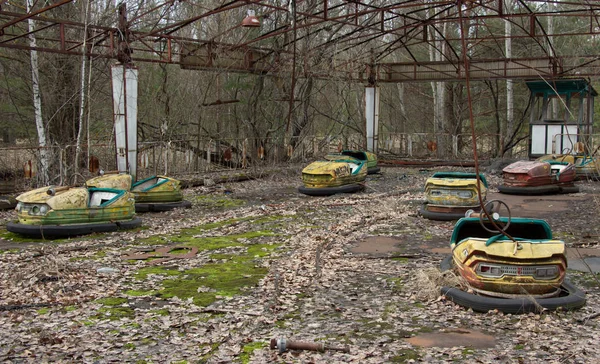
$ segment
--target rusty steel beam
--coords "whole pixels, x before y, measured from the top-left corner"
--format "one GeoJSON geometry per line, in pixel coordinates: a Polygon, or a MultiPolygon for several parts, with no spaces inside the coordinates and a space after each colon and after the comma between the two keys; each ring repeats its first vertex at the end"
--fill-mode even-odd
{"type": "MultiPolygon", "coordinates": [[[[575,76],[597,76],[600,72],[600,56],[576,57],[576,56],[569,57],[514,58],[509,59],[469,60],[469,77],[476,80],[495,79],[527,79],[543,77],[548,78],[575,76]]],[[[404,82],[441,81],[461,81],[466,78],[465,67],[461,62],[409,62],[405,63],[378,63],[376,73],[378,82],[392,82],[396,83],[404,82]]]]}
{"type": "MultiPolygon", "coordinates": [[[[303,7],[297,13],[296,31],[301,31],[296,42],[319,32],[326,24],[344,29],[335,36],[310,45],[306,50],[307,54],[316,54],[323,59],[335,58],[335,65],[312,65],[305,59],[301,77],[338,78],[361,82],[368,79],[367,70],[373,70],[376,82],[400,82],[462,80],[467,76],[476,79],[555,77],[574,75],[595,76],[600,73],[596,55],[580,56],[583,60],[573,55],[551,57],[544,55],[529,59],[473,59],[466,65],[452,45],[459,40],[456,36],[444,36],[442,42],[454,53],[444,54],[446,61],[434,63],[419,59],[411,49],[424,46],[437,47],[437,42],[432,42],[426,34],[434,32],[440,35],[440,24],[459,21],[456,0],[382,2],[374,5],[364,0],[349,0],[331,5],[328,0],[309,6],[306,0],[298,0],[295,5],[303,7]],[[383,62],[394,52],[401,52],[413,61],[405,63],[383,62]],[[344,52],[369,47],[370,51],[347,57],[344,52]],[[391,36],[391,41],[368,45],[384,36],[391,36]],[[467,65],[471,69],[469,74],[464,73],[467,65]],[[393,23],[392,28],[387,28],[388,23],[393,23]],[[348,11],[339,11],[343,7],[348,11]]],[[[37,20],[41,26],[34,31],[40,43],[35,50],[47,52],[126,60],[131,56],[131,61],[178,64],[185,68],[236,72],[272,74],[289,71],[281,66],[292,64],[293,56],[287,47],[296,41],[283,42],[279,49],[251,46],[266,39],[283,36],[295,28],[281,23],[250,40],[245,39],[237,43],[213,42],[216,37],[224,36],[240,26],[234,26],[212,38],[202,40],[180,37],[173,34],[181,28],[210,16],[248,6],[260,7],[267,10],[264,14],[289,11],[275,2],[263,0],[231,0],[188,19],[177,19],[159,29],[136,31],[132,21],[126,21],[122,13],[119,29],[89,24],[86,43],[94,45],[83,50],[82,32],[85,25],[74,21],[41,17],[42,12],[68,3],[73,0],[60,0],[56,4],[25,14],[0,11],[0,29],[6,31],[9,26],[14,34],[5,34],[0,40],[0,47],[31,50],[24,40],[28,33],[25,26],[27,19],[37,20]],[[119,48],[119,35],[129,35],[129,41],[122,42],[130,49],[119,48]]],[[[529,38],[536,42],[536,53],[548,52],[545,40],[555,37],[600,35],[600,2],[560,1],[562,8],[554,12],[532,10],[525,4],[509,13],[497,0],[480,0],[476,2],[463,3],[474,26],[487,28],[486,20],[510,20],[517,30],[510,38],[517,39],[529,38]],[[540,19],[547,16],[566,17],[579,17],[584,25],[576,30],[563,30],[559,33],[547,34],[540,19]]],[[[476,31],[469,41],[479,47],[482,42],[498,42],[507,36],[500,34],[481,35],[476,31]]],[[[174,0],[163,0],[162,4],[146,8],[134,20],[139,20],[173,4],[174,0]]],[[[529,1],[540,4],[544,1],[529,1]]]]}
{"type": "Polygon", "coordinates": [[[31,12],[23,15],[21,17],[0,25],[0,36],[4,34],[4,29],[10,26],[31,18],[42,13],[57,7],[59,7],[65,4],[72,2],[74,0],[63,0],[56,3],[31,12]]]}

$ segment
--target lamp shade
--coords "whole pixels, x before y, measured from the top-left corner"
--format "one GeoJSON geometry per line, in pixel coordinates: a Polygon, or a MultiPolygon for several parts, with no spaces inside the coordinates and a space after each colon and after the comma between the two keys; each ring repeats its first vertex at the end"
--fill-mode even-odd
{"type": "Polygon", "coordinates": [[[254,11],[250,10],[248,10],[248,14],[243,20],[241,26],[246,27],[260,27],[260,22],[258,18],[254,15],[254,11]]]}

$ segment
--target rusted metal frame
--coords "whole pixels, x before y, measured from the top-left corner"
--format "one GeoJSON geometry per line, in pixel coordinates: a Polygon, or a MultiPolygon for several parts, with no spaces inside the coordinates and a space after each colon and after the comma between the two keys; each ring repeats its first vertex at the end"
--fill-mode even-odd
{"type": "MultiPolygon", "coordinates": [[[[82,23],[70,20],[56,18],[50,19],[46,17],[34,16],[30,18],[36,22],[49,23],[58,23],[62,24],[75,26],[84,27],[84,24],[82,23]]],[[[17,13],[4,11],[0,11],[0,17],[4,17],[11,18],[19,17],[23,15],[22,13],[17,13]]],[[[98,25],[88,24],[88,28],[89,27],[96,29],[107,30],[113,29],[115,28],[104,26],[98,25]]]]}
{"type": "MultiPolygon", "coordinates": [[[[2,45],[1,44],[11,42],[16,40],[39,32],[47,29],[54,26],[56,24],[52,24],[39,28],[38,28],[32,31],[29,31],[21,35],[15,36],[14,37],[0,42],[0,47],[2,47],[2,45]]],[[[39,37],[41,38],[36,38],[39,40],[54,40],[50,38],[39,37]]]]}
{"type": "MultiPolygon", "coordinates": [[[[488,73],[492,73],[497,75],[497,77],[491,77],[497,79],[507,78],[507,70],[506,66],[507,62],[504,62],[505,66],[502,70],[504,73],[498,73],[490,69],[486,69],[482,67],[478,67],[476,61],[474,65],[473,61],[469,64],[470,68],[488,72],[488,73]]],[[[522,69],[530,69],[532,68],[524,63],[518,61],[520,60],[511,59],[510,61],[515,64],[522,66],[522,69]]],[[[551,57],[547,58],[539,58],[542,60],[547,60],[549,64],[555,64],[555,59],[551,57]]],[[[546,74],[546,76],[554,77],[558,75],[554,71],[550,74],[546,74]]],[[[536,70],[537,73],[543,74],[543,73],[536,70]]],[[[510,78],[514,78],[511,75],[510,78]]]]}
{"type": "MultiPolygon", "coordinates": [[[[532,38],[537,42],[540,47],[546,54],[551,55],[551,54],[556,55],[556,51],[553,46],[551,40],[548,36],[544,28],[538,19],[534,16],[533,21],[534,19],[534,23],[532,23],[532,26],[535,22],[539,26],[550,49],[551,49],[551,53],[548,52],[542,43],[537,40],[537,37],[532,38]]],[[[533,14],[534,13],[527,5],[523,0],[517,0],[527,11],[533,14]]],[[[535,27],[533,27],[533,30],[535,30],[535,27]]],[[[532,33],[531,30],[530,33],[532,33]]],[[[534,31],[533,34],[535,33],[534,31]]]]}
{"type": "MultiPolygon", "coordinates": [[[[505,36],[482,37],[472,38],[469,39],[473,40],[491,40],[496,41],[499,39],[503,39],[508,38],[515,39],[530,38],[545,37],[542,35],[537,35],[534,37],[527,35],[512,35],[507,37],[505,36]]],[[[525,29],[521,24],[517,23],[512,20],[513,16],[505,16],[505,19],[509,21],[514,25],[525,33],[528,33],[525,29]]],[[[587,32],[578,32],[580,33],[556,34],[551,37],[573,36],[580,35],[591,35],[587,32]]],[[[449,22],[454,22],[457,20],[454,18],[446,18],[444,19],[439,19],[438,23],[449,22]]],[[[486,16],[484,17],[479,17],[479,19],[498,18],[497,16],[486,16]]],[[[459,41],[461,38],[447,38],[448,41],[459,41]]],[[[523,17],[522,13],[519,17],[523,17]]],[[[537,40],[536,43],[541,44],[537,40]]],[[[568,16],[574,16],[573,14],[568,16]]],[[[598,30],[597,34],[600,34],[598,30]]],[[[409,45],[414,45],[413,43],[409,45]]],[[[397,49],[398,47],[394,48],[397,49]]]]}
{"type": "MultiPolygon", "coordinates": [[[[509,60],[515,62],[524,61],[538,61],[542,60],[565,59],[575,59],[580,58],[586,56],[577,56],[572,56],[545,57],[531,57],[513,58],[509,60]]],[[[384,63],[379,63],[379,65],[384,66],[404,66],[411,65],[414,63],[404,62],[388,62],[384,63]]],[[[503,58],[482,58],[480,59],[471,60],[474,62],[496,62],[507,61],[503,58]]],[[[428,61],[418,65],[437,64],[448,63],[450,62],[440,62],[428,61]]],[[[592,57],[600,59],[600,56],[595,55],[591,55],[586,57],[592,57]]]]}
{"type": "MultiPolygon", "coordinates": [[[[449,78],[456,78],[461,79],[461,77],[457,77],[458,74],[459,76],[460,67],[458,62],[447,62],[451,64],[455,67],[455,72],[442,72],[437,69],[434,68],[427,65],[428,64],[416,63],[414,64],[415,70],[413,73],[414,75],[414,79],[417,80],[416,73],[416,67],[420,67],[422,69],[428,69],[432,71],[436,72],[440,74],[445,74],[449,76],[449,78]]],[[[390,75],[393,71],[390,70],[390,75]]],[[[377,65],[380,67],[383,65],[377,65]]]]}
{"type": "MultiPolygon", "coordinates": [[[[80,41],[70,41],[65,38],[64,25],[59,23],[59,38],[52,38],[40,36],[35,37],[40,41],[43,41],[53,43],[60,43],[60,50],[65,51],[70,51],[76,48],[82,44],[80,41]],[[66,50],[67,43],[72,44],[78,44],[66,50]]],[[[34,31],[21,34],[10,39],[5,40],[0,42],[0,47],[5,47],[5,44],[24,37],[30,34],[36,33],[47,29],[56,25],[57,24],[50,24],[44,27],[39,28],[34,31]]]]}
{"type": "MultiPolygon", "coordinates": [[[[374,9],[379,10],[383,9],[379,7],[374,5],[359,1],[348,1],[354,3],[359,4],[365,7],[374,9]]],[[[388,11],[389,13],[397,15],[401,15],[402,14],[398,14],[393,11],[388,11]]],[[[404,1],[402,3],[404,4],[408,2],[404,1]]],[[[401,4],[398,1],[396,4],[401,4]]]]}
{"type": "MultiPolygon", "coordinates": [[[[404,78],[404,80],[395,79],[391,79],[390,76],[393,72],[392,68],[394,64],[378,64],[379,69],[378,73],[380,77],[377,82],[382,83],[414,82],[433,81],[437,79],[429,78],[415,78],[416,70],[413,74],[413,78],[404,78]],[[387,75],[388,78],[382,78],[381,75],[387,75]]],[[[600,63],[592,70],[578,73],[579,76],[592,76],[597,75],[600,70],[600,63]]],[[[575,67],[568,70],[557,73],[552,70],[548,73],[542,73],[548,77],[555,77],[564,75],[579,67],[575,67]]],[[[495,77],[487,75],[484,78],[469,76],[473,79],[507,79],[506,75],[502,73],[497,73],[495,77]]],[[[443,81],[460,81],[465,79],[458,75],[451,76],[443,81]]],[[[522,76],[510,76],[510,78],[519,79],[527,79],[533,77],[530,75],[524,75],[522,76]]],[[[402,63],[397,65],[403,65],[407,66],[412,65],[416,69],[416,67],[425,67],[416,63],[402,63]]],[[[600,57],[596,57],[590,61],[579,66],[581,67],[594,62],[600,62],[600,57]]],[[[556,58],[549,58],[534,58],[530,60],[539,60],[556,61],[556,58]]],[[[527,69],[531,67],[522,63],[523,69],[527,69]]],[[[474,67],[473,63],[478,63],[478,62],[470,61],[470,68],[474,67]]],[[[492,73],[494,70],[480,68],[486,71],[492,73]]],[[[575,59],[581,58],[577,56],[568,57],[568,58],[575,59]]],[[[510,60],[514,63],[519,64],[519,60],[510,60]]],[[[536,74],[540,74],[540,72],[536,70],[536,74]]],[[[502,61],[494,59],[493,61],[502,61]]]]}
{"type": "MultiPolygon", "coordinates": [[[[155,54],[162,59],[164,51],[158,51],[155,49],[150,45],[142,38],[136,40],[141,43],[147,48],[149,49],[149,53],[154,54],[155,54]]],[[[168,49],[167,53],[169,54],[171,53],[170,48],[170,41],[166,38],[160,38],[162,39],[166,39],[167,41],[167,45],[168,49]]],[[[168,60],[171,57],[167,57],[168,60]]],[[[155,42],[157,41],[156,39],[155,42]]],[[[142,49],[137,49],[140,50],[142,49]]]]}
{"type": "MultiPolygon", "coordinates": [[[[411,17],[409,13],[405,17],[405,19],[410,19],[416,22],[412,24],[422,23],[424,27],[429,25],[433,26],[439,20],[435,17],[445,12],[454,7],[453,4],[439,11],[431,16],[425,21],[422,19],[411,17]]],[[[409,49],[406,46],[406,42],[402,42],[401,37],[399,39],[391,43],[384,52],[382,52],[378,55],[378,59],[380,59],[395,51],[400,48],[409,49]],[[392,47],[396,42],[400,42],[402,44],[398,47],[392,47]]],[[[443,38],[450,47],[458,60],[459,58],[457,53],[453,48],[445,36],[434,27],[434,28],[438,34],[441,34],[443,38]]],[[[417,28],[413,24],[404,27],[409,29],[404,36],[408,38],[411,32],[417,28]]],[[[411,57],[416,61],[416,57],[410,52],[411,57]]],[[[446,59],[446,55],[440,52],[446,59]]],[[[429,45],[430,43],[427,41],[429,45]]]]}
{"type": "MultiPolygon", "coordinates": [[[[41,40],[61,44],[60,50],[51,51],[52,53],[67,54],[75,54],[80,55],[88,53],[88,56],[98,56],[98,53],[91,54],[83,51],[73,51],[83,43],[78,40],[75,42],[62,38],[58,39],[54,38],[38,37],[41,40]],[[67,49],[65,45],[69,43],[73,44],[67,49]]],[[[116,28],[96,27],[90,26],[90,30],[101,31],[89,40],[100,39],[95,41],[94,47],[105,47],[104,49],[113,49],[114,45],[112,38],[112,34],[118,30],[116,28]],[[101,42],[109,39],[110,45],[102,46],[101,42]]],[[[62,27],[69,25],[78,28],[84,26],[76,22],[58,20],[47,26],[37,29],[33,32],[39,32],[57,24],[62,27]]],[[[172,44],[170,40],[175,39],[202,44],[208,43],[189,38],[170,36],[156,36],[156,40],[163,39],[167,39],[167,42],[172,44]]],[[[154,49],[144,41],[140,41],[148,49],[131,47],[135,51],[147,53],[150,52],[158,55],[164,58],[160,53],[154,49]]],[[[0,47],[5,46],[1,43],[6,43],[26,36],[31,33],[25,33],[4,41],[0,41],[0,47]]],[[[218,43],[228,48],[233,48],[233,44],[218,43]]],[[[38,47],[37,50],[49,51],[51,48],[38,47]]],[[[148,60],[147,58],[141,57],[135,57],[139,60],[148,60]]],[[[167,53],[171,54],[172,50],[169,45],[167,53]]],[[[142,33],[134,32],[130,33],[136,36],[142,33]]],[[[259,47],[253,47],[254,49],[261,50],[259,47]]],[[[172,59],[169,54],[166,59],[172,59]]],[[[48,19],[43,19],[43,21],[48,22],[48,19]]],[[[106,58],[114,58],[111,55],[106,58]]],[[[269,51],[272,49],[264,49],[269,51]]]]}
{"type": "MultiPolygon", "coordinates": [[[[496,15],[491,14],[473,16],[469,18],[477,21],[482,20],[484,24],[486,19],[502,19],[507,20],[526,33],[531,33],[524,28],[522,24],[517,23],[511,19],[518,18],[531,17],[533,13],[510,13],[512,14],[496,15]]],[[[535,17],[544,16],[569,17],[577,17],[581,18],[583,16],[587,17],[594,14],[594,11],[600,11],[600,5],[595,10],[591,9],[579,10],[572,10],[552,12],[544,12],[534,13],[535,17]]],[[[455,17],[449,16],[439,20],[440,23],[447,22],[455,23],[459,20],[455,17]]],[[[581,32],[576,34],[593,34],[596,32],[581,32]]],[[[567,35],[569,34],[557,34],[551,36],[560,36],[567,35]]],[[[460,40],[460,38],[447,38],[450,40],[460,40]]],[[[498,38],[506,38],[504,37],[495,37],[498,38]]],[[[572,35],[576,33],[568,33],[572,35]]],[[[536,35],[536,37],[540,37],[540,35],[536,35]]],[[[548,36],[545,33],[543,36],[548,36]]]]}
{"type": "MultiPolygon", "coordinates": [[[[600,56],[593,56],[594,59],[585,62],[575,67],[570,68],[565,70],[566,69],[563,69],[563,73],[568,73],[574,70],[592,63],[600,61],[600,56]]],[[[583,57],[581,57],[573,56],[573,57],[578,59],[583,57]]],[[[560,59],[563,57],[557,57],[560,59]]],[[[597,73],[593,74],[597,76],[597,73]]],[[[600,67],[600,65],[597,66],[600,67]]],[[[587,75],[590,76],[592,75],[587,75]]]]}
{"type": "MultiPolygon", "coordinates": [[[[497,40],[502,40],[508,38],[514,39],[533,38],[540,38],[545,36],[539,34],[534,37],[527,35],[516,35],[508,36],[501,35],[503,36],[483,37],[476,37],[470,38],[468,39],[476,41],[497,40]]],[[[562,37],[584,36],[591,35],[596,35],[600,34],[600,29],[592,33],[587,32],[589,31],[572,33],[556,34],[552,35],[551,37],[561,38],[562,37]]],[[[460,39],[454,38],[446,38],[450,41],[456,41],[460,39]]],[[[417,43],[412,43],[411,45],[415,45],[417,43]]],[[[419,44],[423,42],[418,42],[419,44]]]]}
{"type": "MultiPolygon", "coordinates": [[[[469,18],[473,20],[488,19],[497,19],[520,18],[528,18],[532,15],[540,17],[550,16],[559,18],[564,17],[577,17],[579,18],[586,17],[596,12],[600,12],[600,4],[598,6],[591,8],[591,6],[586,8],[566,10],[561,10],[549,12],[548,11],[540,12],[517,13],[503,14],[496,14],[476,15],[469,18]]],[[[455,16],[451,17],[450,16],[445,18],[445,21],[456,23],[459,19],[455,16]]]]}
{"type": "MultiPolygon", "coordinates": [[[[242,26],[241,22],[233,27],[225,30],[211,37],[210,40],[211,42],[218,37],[219,37],[235,29],[242,27],[242,26]]],[[[264,17],[276,12],[276,10],[272,10],[261,14],[261,17],[264,17]]]]}
{"type": "MultiPolygon", "coordinates": [[[[268,37],[264,37],[261,39],[265,39],[276,35],[285,33],[287,31],[280,31],[278,32],[270,32],[268,37]]],[[[310,32],[304,36],[300,37],[301,38],[296,38],[296,42],[304,38],[309,35],[321,30],[321,29],[314,32],[310,32]]],[[[346,34],[339,38],[337,38],[337,42],[341,38],[348,37],[359,30],[356,30],[349,34],[346,34]]],[[[313,47],[311,50],[317,49],[333,41],[329,41],[316,47],[313,47]]],[[[254,41],[255,40],[238,45],[237,47],[245,46],[254,41]]],[[[337,21],[342,25],[346,25],[355,26],[345,22],[341,22],[337,21]]],[[[260,59],[270,56],[271,53],[276,51],[273,50],[268,54],[260,59]]],[[[325,22],[323,21],[319,22],[315,22],[311,24],[320,24],[325,22]]],[[[282,29],[288,29],[289,32],[288,26],[279,28],[282,29]]],[[[287,46],[292,42],[288,42],[282,46],[287,46]]],[[[277,7],[275,6],[269,6],[272,7],[277,7]]]]}
{"type": "MultiPolygon", "coordinates": [[[[239,45],[240,46],[245,46],[260,40],[266,39],[289,32],[291,30],[288,24],[277,29],[266,33],[257,38],[248,41],[239,45]]],[[[300,12],[296,14],[305,15],[306,19],[302,19],[299,21],[305,21],[310,17],[314,18],[321,19],[321,21],[311,23],[309,26],[325,23],[325,18],[316,16],[322,12],[319,12],[312,14],[300,12]]],[[[265,4],[259,1],[252,1],[257,5],[259,5],[277,10],[283,11],[287,11],[287,8],[282,7],[269,4],[265,4]]],[[[328,10],[336,9],[344,5],[341,2],[340,4],[328,10]]],[[[305,36],[301,36],[303,37],[297,38],[297,41],[303,39],[305,36]]],[[[288,46],[291,42],[287,42],[283,47],[288,46]]],[[[306,36],[313,34],[315,32],[309,32],[306,36]]],[[[331,21],[331,18],[328,18],[327,21],[331,21]]],[[[342,24],[350,25],[346,23],[342,24]]],[[[316,31],[320,31],[320,29],[316,31]]]]}
{"type": "MultiPolygon", "coordinates": [[[[435,31],[435,32],[441,36],[443,41],[447,44],[449,48],[457,59],[461,58],[460,57],[450,42],[450,39],[445,36],[442,32],[440,32],[434,24],[429,24],[435,31]]],[[[384,51],[378,55],[378,60],[392,53],[400,48],[404,48],[408,49],[406,43],[401,42],[401,40],[396,40],[402,43],[400,47],[394,47],[390,48],[391,46],[390,44],[384,55],[384,51]]],[[[428,39],[425,43],[426,43],[433,47],[440,52],[445,59],[451,60],[450,58],[435,46],[435,42],[431,43],[428,39]]],[[[412,58],[416,61],[415,57],[411,54],[412,58]]],[[[409,34],[410,32],[406,33],[409,34]]],[[[397,41],[394,42],[393,44],[397,41]]]]}
{"type": "Polygon", "coordinates": [[[137,20],[142,18],[144,16],[154,12],[159,9],[167,5],[171,6],[174,4],[175,0],[167,0],[162,4],[158,5],[151,9],[133,18],[128,21],[128,24],[131,25],[137,20]]]}
{"type": "MultiPolygon", "coordinates": [[[[355,16],[367,15],[368,13],[378,12],[382,10],[387,11],[394,9],[402,8],[405,6],[399,5],[395,5],[389,6],[379,9],[375,10],[366,10],[362,11],[357,14],[342,15],[334,17],[330,17],[326,20],[329,22],[339,22],[346,25],[353,26],[355,25],[351,23],[342,22],[342,20],[352,18],[355,16]]],[[[267,35],[258,37],[243,44],[243,45],[247,45],[256,42],[291,31],[289,28],[275,32],[272,32],[267,35]]],[[[298,30],[316,25],[325,22],[321,17],[311,16],[320,20],[312,22],[307,22],[303,24],[298,26],[298,30]]],[[[278,8],[283,11],[287,10],[285,9],[271,5],[268,5],[260,3],[262,5],[268,7],[274,7],[278,8]]],[[[441,3],[448,3],[448,1],[444,1],[441,3]]],[[[257,1],[250,1],[254,3],[257,3],[257,1]]],[[[377,27],[376,23],[374,27],[377,27]]]]}
{"type": "Polygon", "coordinates": [[[0,35],[4,34],[4,29],[10,26],[20,22],[31,18],[37,15],[45,12],[54,8],[59,7],[65,4],[74,1],[72,0],[63,0],[51,5],[50,5],[24,15],[7,23],[0,25],[0,35]]]}
{"type": "Polygon", "coordinates": [[[194,22],[206,17],[220,13],[226,11],[235,9],[246,5],[246,2],[242,2],[237,0],[234,0],[227,3],[207,12],[197,16],[181,21],[171,24],[167,26],[147,33],[143,33],[141,37],[155,36],[159,35],[164,36],[168,35],[194,22]]]}
{"type": "MultiPolygon", "coordinates": [[[[81,56],[84,55],[90,57],[96,58],[111,59],[117,59],[116,55],[112,52],[108,53],[94,53],[78,51],[70,51],[62,50],[54,48],[40,47],[31,47],[26,45],[14,44],[7,44],[2,46],[2,47],[29,51],[34,50],[41,52],[60,54],[81,56]]],[[[137,57],[132,57],[132,61],[135,61],[151,63],[161,63],[178,64],[182,64],[179,62],[167,61],[163,60],[159,60],[151,58],[137,57]]]]}
{"type": "MultiPolygon", "coordinates": [[[[91,47],[92,42],[95,42],[95,39],[102,36],[106,36],[104,38],[99,41],[101,41],[105,40],[107,35],[106,31],[102,31],[104,32],[97,33],[90,37],[86,37],[86,41],[89,47],[90,45],[91,47]]],[[[80,41],[70,48],[67,50],[71,50],[83,45],[83,43],[85,43],[80,41]]],[[[100,43],[93,43],[95,47],[96,46],[99,46],[100,43]]],[[[60,27],[63,27],[62,23],[60,27]]],[[[88,32],[89,34],[89,29],[88,32]]],[[[62,37],[61,40],[62,42],[62,37]]]]}
{"type": "MultiPolygon", "coordinates": [[[[377,38],[381,36],[381,32],[377,32],[373,34],[362,35],[358,37],[342,40],[343,38],[347,38],[358,32],[361,29],[358,29],[350,33],[345,34],[335,39],[330,40],[310,49],[313,50],[319,49],[324,47],[328,44],[333,42],[337,43],[349,41],[348,42],[364,37],[368,37],[370,38],[358,44],[347,47],[340,51],[336,53],[336,54],[360,45],[369,41],[377,38]]],[[[384,34],[394,34],[394,30],[390,30],[385,32],[384,34]]],[[[347,25],[354,26],[354,25],[343,22],[342,21],[341,25],[347,25]]],[[[409,54],[416,60],[416,59],[409,49],[409,54]]],[[[301,37],[297,40],[299,40],[305,37],[301,37]]],[[[370,29],[371,27],[367,28],[370,29]]]]}
{"type": "MultiPolygon", "coordinates": [[[[313,48],[313,49],[317,49],[322,47],[329,43],[334,41],[335,40],[332,40],[332,41],[324,43],[318,46],[313,48]]],[[[369,41],[376,38],[380,36],[382,34],[374,34],[371,38],[366,41],[369,41]]],[[[376,8],[378,12],[379,11],[388,11],[390,10],[385,10],[393,7],[389,7],[387,8],[376,8]]],[[[357,46],[364,43],[364,42],[357,45],[349,46],[343,50],[347,50],[357,46]]],[[[393,29],[385,33],[387,34],[389,33],[394,34],[395,29],[393,29]]],[[[340,22],[343,24],[349,25],[353,26],[354,25],[346,23],[344,22],[340,22]]],[[[416,62],[416,59],[409,50],[409,54],[414,58],[416,62]]],[[[338,37],[335,41],[338,42],[341,40],[338,37]]],[[[345,37],[343,38],[350,36],[347,34],[341,37],[345,37]]],[[[449,2],[442,2],[442,4],[446,4],[449,2]]],[[[366,29],[373,27],[371,26],[366,29]]],[[[395,14],[394,12],[391,13],[395,14]]],[[[352,39],[348,40],[351,41],[352,39]]],[[[246,43],[247,44],[251,42],[246,43]]]]}

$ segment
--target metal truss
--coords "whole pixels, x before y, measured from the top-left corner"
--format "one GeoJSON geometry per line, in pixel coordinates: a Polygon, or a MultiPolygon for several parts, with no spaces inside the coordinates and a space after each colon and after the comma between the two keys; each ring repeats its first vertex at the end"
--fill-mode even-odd
{"type": "Polygon", "coordinates": [[[472,79],[488,79],[587,76],[600,75],[600,1],[451,0],[373,0],[296,0],[192,1],[168,0],[151,7],[128,3],[129,10],[122,4],[112,19],[96,20],[86,24],[80,20],[66,19],[63,14],[80,14],[83,2],[61,0],[50,4],[37,1],[28,14],[12,1],[2,0],[0,4],[0,48],[31,50],[27,37],[33,33],[37,40],[37,51],[112,59],[125,63],[147,62],[177,64],[186,69],[219,70],[234,72],[272,74],[292,72],[300,77],[309,76],[328,79],[343,79],[367,82],[397,82],[463,80],[468,75],[472,79]],[[261,23],[261,28],[247,29],[240,25],[248,10],[254,10],[261,23]],[[515,56],[507,57],[504,50],[507,41],[511,41],[515,56]],[[29,20],[35,21],[35,32],[29,33],[27,24],[29,20]],[[509,35],[504,28],[508,23],[512,29],[509,35]]]}

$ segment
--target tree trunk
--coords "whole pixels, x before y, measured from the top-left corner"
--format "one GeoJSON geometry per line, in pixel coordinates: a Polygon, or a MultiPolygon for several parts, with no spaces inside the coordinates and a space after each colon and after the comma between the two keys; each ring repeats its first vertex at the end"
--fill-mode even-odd
{"type": "MultiPolygon", "coordinates": [[[[73,168],[74,172],[78,173],[79,169],[79,162],[81,150],[81,143],[83,128],[85,108],[86,73],[86,56],[84,53],[82,56],[81,63],[80,104],[78,126],[77,138],[76,143],[76,150],[74,163],[73,168]]],[[[87,44],[87,25],[89,4],[89,0],[84,3],[83,18],[84,25],[83,36],[83,41],[82,48],[85,52],[87,44]]]]}
{"type": "MultiPolygon", "coordinates": [[[[447,117],[445,112],[446,92],[446,82],[431,82],[433,101],[434,134],[436,135],[435,147],[438,157],[442,158],[446,157],[447,150],[447,146],[445,142],[445,138],[447,121],[446,122],[447,117]]],[[[429,48],[429,55],[430,61],[441,61],[446,48],[438,33],[431,34],[432,40],[432,44],[429,48]]],[[[445,34],[447,26],[447,23],[444,23],[442,30],[445,34]]]]}
{"type": "MultiPolygon", "coordinates": [[[[30,58],[32,77],[32,85],[34,109],[35,119],[38,137],[38,144],[40,148],[40,162],[41,170],[39,175],[40,183],[44,185],[49,184],[49,176],[50,154],[47,148],[46,132],[42,116],[41,99],[39,84],[39,79],[38,58],[36,50],[30,50],[30,58]]],[[[32,49],[36,49],[36,39],[34,34],[35,28],[34,19],[28,18],[28,32],[29,45],[32,49]]],[[[33,5],[31,0],[27,0],[26,4],[27,8],[26,10],[29,14],[33,5]]]]}

